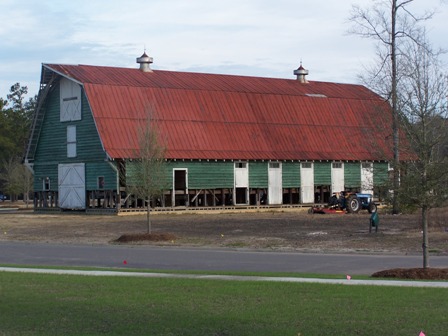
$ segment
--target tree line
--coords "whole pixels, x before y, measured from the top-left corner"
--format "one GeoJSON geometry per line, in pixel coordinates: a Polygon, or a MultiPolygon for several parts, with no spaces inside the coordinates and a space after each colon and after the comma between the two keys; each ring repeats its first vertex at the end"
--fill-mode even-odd
{"type": "Polygon", "coordinates": [[[21,86],[19,82],[11,86],[5,100],[0,96],[0,193],[8,195],[11,200],[16,200],[19,196],[23,196],[24,200],[28,200],[29,193],[32,191],[32,174],[22,163],[24,157],[33,120],[33,117],[37,102],[37,95],[27,99],[28,89],[26,86],[21,86]]]}

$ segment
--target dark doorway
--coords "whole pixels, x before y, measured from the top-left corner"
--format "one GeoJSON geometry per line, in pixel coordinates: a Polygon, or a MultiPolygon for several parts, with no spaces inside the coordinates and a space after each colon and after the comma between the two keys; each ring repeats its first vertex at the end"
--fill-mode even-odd
{"type": "Polygon", "coordinates": [[[247,188],[236,188],[235,197],[236,204],[247,204],[247,188]]]}
{"type": "Polygon", "coordinates": [[[177,206],[188,206],[187,182],[187,171],[185,170],[174,170],[174,205],[177,206]]]}

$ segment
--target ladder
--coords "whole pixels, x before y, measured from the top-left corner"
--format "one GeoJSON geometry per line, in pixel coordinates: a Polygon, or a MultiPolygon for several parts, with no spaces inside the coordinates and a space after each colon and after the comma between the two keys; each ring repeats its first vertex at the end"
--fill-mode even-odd
{"type": "Polygon", "coordinates": [[[45,108],[43,107],[45,99],[53,86],[54,81],[56,80],[57,76],[53,71],[51,76],[47,83],[41,82],[40,89],[38,95],[36,108],[34,112],[32,126],[24,159],[24,162],[32,167],[32,162],[34,161],[34,157],[37,146],[42,125],[45,114],[45,108]]]}

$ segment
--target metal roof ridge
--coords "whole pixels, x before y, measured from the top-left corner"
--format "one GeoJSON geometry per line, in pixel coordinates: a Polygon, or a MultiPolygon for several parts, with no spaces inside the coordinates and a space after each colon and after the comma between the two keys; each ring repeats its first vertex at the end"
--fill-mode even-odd
{"type": "MultiPolygon", "coordinates": [[[[250,75],[236,74],[214,73],[201,72],[187,71],[183,71],[164,69],[153,69],[153,72],[156,73],[185,74],[189,74],[197,76],[210,76],[217,77],[215,76],[230,77],[236,77],[248,79],[257,79],[273,81],[280,81],[297,82],[297,80],[293,78],[271,77],[250,75]]],[[[118,69],[128,71],[138,71],[139,69],[135,68],[131,68],[116,66],[101,65],[81,64],[59,63],[41,63],[44,65],[53,66],[68,66],[100,68],[114,69],[118,69]]],[[[365,88],[369,90],[365,85],[357,83],[352,83],[334,82],[326,81],[310,80],[308,84],[326,85],[349,86],[356,86],[365,88]]]]}

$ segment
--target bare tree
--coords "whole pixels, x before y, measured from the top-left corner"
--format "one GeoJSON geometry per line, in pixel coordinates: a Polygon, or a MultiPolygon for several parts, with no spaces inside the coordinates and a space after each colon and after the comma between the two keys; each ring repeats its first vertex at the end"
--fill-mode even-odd
{"type": "Polygon", "coordinates": [[[164,143],[161,138],[156,122],[153,117],[154,114],[151,109],[146,119],[139,119],[137,132],[139,149],[136,154],[137,159],[130,164],[128,174],[131,176],[128,187],[130,192],[136,197],[144,200],[146,204],[147,214],[147,233],[151,233],[152,230],[150,217],[151,205],[151,201],[156,197],[162,194],[164,187],[165,147],[164,143]]]}
{"type": "Polygon", "coordinates": [[[398,202],[399,196],[400,174],[399,166],[400,162],[399,124],[400,120],[400,109],[398,97],[399,82],[402,75],[400,71],[401,47],[404,42],[409,40],[419,44],[418,37],[422,27],[418,24],[432,17],[433,12],[427,12],[420,16],[415,15],[409,9],[409,5],[415,0],[374,0],[372,5],[368,8],[363,8],[354,5],[349,19],[353,26],[348,32],[377,41],[377,53],[380,61],[371,69],[366,81],[367,85],[384,96],[390,103],[392,110],[392,125],[393,157],[392,165],[393,169],[393,213],[399,213],[399,206],[398,202]]]}
{"type": "Polygon", "coordinates": [[[409,43],[407,47],[406,54],[402,61],[404,71],[398,97],[402,108],[403,118],[402,127],[405,131],[413,149],[417,157],[415,161],[407,162],[406,173],[402,175],[401,183],[400,202],[421,209],[421,219],[423,235],[422,249],[423,253],[423,268],[427,268],[429,264],[428,216],[431,209],[443,205],[448,198],[447,188],[448,184],[448,157],[445,146],[448,142],[448,111],[447,107],[448,77],[442,70],[442,66],[439,57],[441,51],[435,51],[427,41],[424,31],[419,35],[419,44],[409,43]]]}

